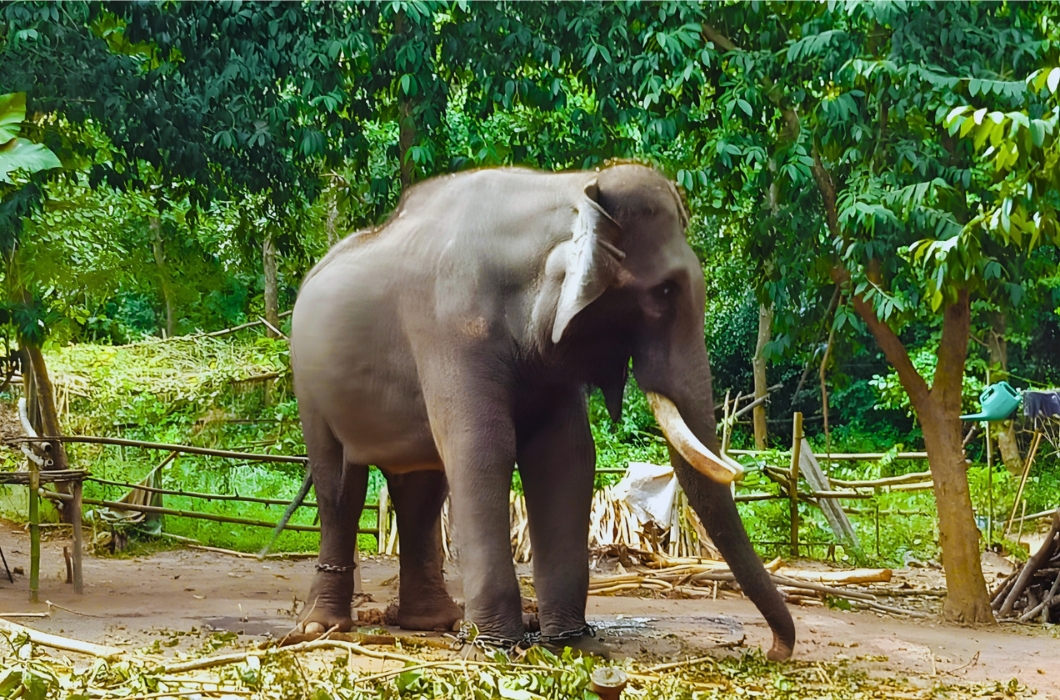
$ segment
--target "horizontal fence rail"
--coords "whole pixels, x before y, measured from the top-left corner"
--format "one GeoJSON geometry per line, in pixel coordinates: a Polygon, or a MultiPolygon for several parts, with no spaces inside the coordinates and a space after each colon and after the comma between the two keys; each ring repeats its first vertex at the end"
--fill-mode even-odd
{"type": "Polygon", "coordinates": [[[182,453],[255,461],[279,463],[306,464],[309,458],[302,456],[276,455],[213,449],[191,446],[149,442],[119,438],[91,436],[43,436],[41,437],[25,437],[9,438],[5,442],[12,444],[42,442],[53,442],[112,445],[135,447],[182,453]]]}
{"type": "MultiPolygon", "coordinates": [[[[161,507],[87,498],[83,498],[82,503],[89,505],[95,505],[120,510],[173,516],[258,527],[275,528],[277,523],[256,520],[229,516],[161,507]]],[[[66,502],[73,499],[71,495],[48,491],[41,489],[39,495],[48,499],[66,502]]],[[[320,532],[320,525],[305,525],[288,523],[285,529],[306,532],[320,532]]],[[[375,529],[359,529],[358,534],[379,535],[375,529]]]]}

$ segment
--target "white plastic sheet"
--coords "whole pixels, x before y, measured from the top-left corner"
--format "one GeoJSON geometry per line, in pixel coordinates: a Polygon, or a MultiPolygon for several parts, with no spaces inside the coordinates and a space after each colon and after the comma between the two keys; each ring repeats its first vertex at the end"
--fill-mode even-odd
{"type": "Polygon", "coordinates": [[[631,462],[625,475],[613,488],[614,495],[624,500],[642,525],[650,521],[663,529],[668,529],[671,522],[678,482],[672,466],[635,462],[631,462]]]}

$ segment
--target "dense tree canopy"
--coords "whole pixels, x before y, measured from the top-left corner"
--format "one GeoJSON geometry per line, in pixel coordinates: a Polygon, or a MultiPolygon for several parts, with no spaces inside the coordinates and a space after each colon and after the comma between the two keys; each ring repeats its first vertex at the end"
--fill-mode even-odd
{"type": "MultiPolygon", "coordinates": [[[[508,3],[24,3],[0,8],[0,238],[6,258],[6,323],[20,340],[38,346],[49,329],[57,339],[125,340],[223,326],[289,306],[300,276],[327,245],[351,230],[379,222],[406,186],[431,175],[478,166],[516,164],[555,169],[596,166],[613,157],[655,162],[679,183],[694,215],[690,238],[704,262],[709,294],[708,322],[719,387],[748,391],[754,354],[756,394],[765,395],[767,371],[785,385],[770,409],[780,419],[794,404],[843,424],[872,422],[868,378],[893,372],[918,422],[934,472],[947,574],[953,574],[948,614],[972,621],[988,616],[959,432],[969,355],[1049,381],[1060,379],[1058,315],[1060,28],[1046,3],[508,3]],[[37,166],[7,164],[19,150],[40,156],[37,166]],[[812,369],[818,369],[820,393],[803,388],[812,369]]],[[[765,443],[766,410],[755,433],[765,443]]]]}

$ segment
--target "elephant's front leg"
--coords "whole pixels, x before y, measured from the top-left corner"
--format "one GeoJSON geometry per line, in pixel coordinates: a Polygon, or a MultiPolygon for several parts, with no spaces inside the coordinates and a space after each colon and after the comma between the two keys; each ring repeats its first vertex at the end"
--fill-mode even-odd
{"type": "Polygon", "coordinates": [[[546,417],[525,435],[519,434],[518,463],[526,497],[533,554],[534,583],[537,596],[542,639],[562,638],[565,645],[594,645],[582,638],[587,631],[585,616],[589,580],[588,559],[588,537],[594,478],[595,450],[588,423],[585,397],[581,390],[573,388],[568,395],[557,398],[547,411],[546,417]]]}
{"type": "Polygon", "coordinates": [[[524,633],[520,594],[514,568],[510,540],[509,496],[515,459],[515,437],[507,388],[491,381],[479,379],[483,365],[464,365],[464,371],[458,371],[454,363],[435,367],[436,372],[426,372],[425,396],[432,427],[449,482],[453,532],[459,558],[465,602],[465,618],[474,624],[483,639],[499,643],[512,643],[522,640],[524,633]],[[432,380],[436,377],[459,380],[435,384],[432,380]]]}

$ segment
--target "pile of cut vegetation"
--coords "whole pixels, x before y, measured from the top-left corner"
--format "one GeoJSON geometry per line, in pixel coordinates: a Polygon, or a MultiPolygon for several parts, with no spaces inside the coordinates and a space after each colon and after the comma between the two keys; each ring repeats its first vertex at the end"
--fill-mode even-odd
{"type": "Polygon", "coordinates": [[[0,697],[141,698],[169,697],[332,698],[410,698],[467,697],[521,700],[596,697],[594,682],[612,684],[626,682],[622,698],[723,698],[749,696],[761,698],[825,697],[840,700],[875,697],[900,698],[935,698],[1016,697],[1028,695],[1019,684],[950,684],[935,678],[870,673],[865,669],[874,659],[838,659],[834,661],[770,663],[757,651],[720,658],[707,656],[663,663],[628,661],[611,664],[590,656],[556,655],[537,645],[510,658],[497,651],[473,660],[439,640],[429,646],[414,638],[379,635],[342,635],[353,640],[325,639],[288,645],[235,646],[233,636],[208,638],[199,650],[189,653],[173,652],[174,640],[161,633],[156,644],[137,650],[101,646],[44,634],[0,620],[0,668],[0,697]]]}

